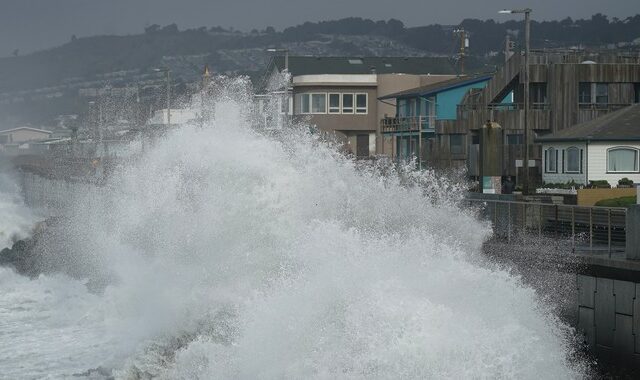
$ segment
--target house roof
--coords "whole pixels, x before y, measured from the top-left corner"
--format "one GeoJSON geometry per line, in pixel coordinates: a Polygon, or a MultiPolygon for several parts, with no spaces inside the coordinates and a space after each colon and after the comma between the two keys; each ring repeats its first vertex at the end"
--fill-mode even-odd
{"type": "Polygon", "coordinates": [[[640,104],[634,104],[587,122],[581,123],[546,136],[538,137],[535,141],[540,142],[584,141],[640,141],[640,104]]]}
{"type": "Polygon", "coordinates": [[[484,74],[483,75],[463,76],[415,88],[383,96],[378,99],[382,100],[396,98],[424,97],[427,96],[444,91],[473,84],[482,82],[491,79],[492,75],[484,74]]]}
{"type": "MultiPolygon", "coordinates": [[[[392,74],[396,73],[411,74],[455,74],[455,70],[448,57],[329,57],[307,56],[288,56],[288,70],[293,76],[303,75],[326,74],[370,74],[374,71],[378,74],[392,74]]],[[[285,67],[285,57],[280,55],[274,57],[269,64],[268,71],[275,65],[281,72],[285,67]]]]}
{"type": "Polygon", "coordinates": [[[0,134],[3,134],[13,132],[20,130],[27,130],[44,133],[49,134],[53,133],[52,132],[47,130],[45,130],[29,127],[16,127],[18,128],[14,128],[5,130],[0,130],[0,134]]]}

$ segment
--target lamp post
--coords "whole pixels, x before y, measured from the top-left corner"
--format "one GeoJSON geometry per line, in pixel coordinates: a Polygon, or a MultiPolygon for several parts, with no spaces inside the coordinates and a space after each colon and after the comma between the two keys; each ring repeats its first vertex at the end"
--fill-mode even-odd
{"type": "Polygon", "coordinates": [[[168,68],[156,68],[152,71],[158,72],[162,72],[166,73],[167,91],[166,89],[167,95],[167,125],[170,129],[171,125],[171,90],[170,73],[170,69],[168,68]]]}
{"type": "Polygon", "coordinates": [[[529,66],[530,44],[530,15],[533,9],[527,8],[522,9],[512,10],[502,10],[497,13],[502,14],[524,14],[525,20],[525,43],[524,66],[523,76],[524,82],[524,132],[523,136],[524,150],[524,158],[523,166],[524,170],[523,177],[523,193],[526,194],[529,190],[529,146],[528,142],[529,138],[528,124],[529,108],[529,89],[530,85],[529,78],[529,66]]]}

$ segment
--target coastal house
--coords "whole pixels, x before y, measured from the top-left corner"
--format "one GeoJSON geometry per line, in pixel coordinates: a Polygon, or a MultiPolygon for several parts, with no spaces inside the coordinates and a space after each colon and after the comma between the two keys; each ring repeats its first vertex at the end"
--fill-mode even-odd
{"type": "Polygon", "coordinates": [[[416,88],[395,93],[380,97],[380,101],[394,100],[396,105],[396,112],[394,117],[385,117],[380,120],[380,130],[382,137],[391,140],[391,150],[382,154],[387,154],[396,160],[405,160],[417,156],[419,164],[431,157],[440,144],[449,144],[449,151],[454,155],[466,153],[465,134],[446,134],[442,132],[454,132],[449,129],[454,127],[453,121],[457,119],[457,107],[468,92],[473,89],[482,89],[491,78],[491,75],[476,75],[474,76],[462,76],[416,88]],[[436,129],[446,138],[436,142],[436,129]]]}
{"type": "Polygon", "coordinates": [[[536,142],[542,144],[542,180],[546,183],[565,183],[573,181],[577,184],[585,185],[592,181],[606,180],[610,185],[615,186],[621,178],[628,178],[640,184],[640,104],[634,104],[587,122],[581,123],[546,136],[538,138],[536,142]]]}
{"type": "Polygon", "coordinates": [[[516,53],[498,70],[482,89],[470,89],[457,108],[457,120],[451,128],[435,129],[436,141],[446,142],[462,134],[467,148],[461,151],[457,144],[440,144],[434,160],[450,166],[467,166],[469,175],[473,178],[479,175],[479,131],[489,121],[501,127],[502,143],[498,146],[502,175],[522,178],[523,171],[524,141],[529,141],[529,178],[534,184],[542,181],[543,151],[540,143],[535,143],[535,138],[553,134],[578,124],[590,121],[640,101],[640,56],[613,52],[595,53],[584,51],[532,51],[529,57],[529,101],[526,113],[528,136],[524,138],[525,113],[524,92],[524,56],[516,53]]]}
{"type": "Polygon", "coordinates": [[[289,120],[306,120],[320,131],[332,135],[343,143],[345,150],[360,158],[366,158],[392,148],[384,146],[379,129],[379,120],[388,115],[395,115],[395,101],[384,102],[378,101],[380,97],[400,91],[455,78],[455,70],[446,57],[355,57],[274,56],[270,61],[260,85],[261,93],[258,97],[259,107],[263,107],[263,101],[270,94],[281,100],[278,106],[282,115],[286,115],[289,120]],[[290,74],[288,83],[278,84],[284,73],[290,74]]]}
{"type": "Polygon", "coordinates": [[[43,140],[48,139],[53,132],[46,130],[23,126],[21,127],[5,130],[0,131],[0,145],[17,144],[23,143],[31,141],[43,140]]]}

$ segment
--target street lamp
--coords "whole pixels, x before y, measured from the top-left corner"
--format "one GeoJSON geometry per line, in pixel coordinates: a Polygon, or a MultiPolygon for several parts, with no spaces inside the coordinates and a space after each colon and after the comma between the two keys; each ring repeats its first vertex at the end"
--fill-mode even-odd
{"type": "Polygon", "coordinates": [[[524,14],[525,18],[525,43],[524,66],[523,74],[524,84],[524,133],[523,137],[524,149],[524,159],[523,165],[524,169],[523,182],[523,193],[527,195],[529,188],[529,154],[528,133],[529,96],[530,98],[529,89],[530,85],[529,76],[529,65],[530,43],[530,15],[533,9],[527,8],[522,9],[510,10],[505,9],[498,12],[500,14],[524,14]]]}
{"type": "Polygon", "coordinates": [[[279,48],[281,49],[275,48],[270,48],[266,50],[267,52],[280,53],[284,53],[285,55],[285,66],[284,71],[287,72],[288,72],[289,66],[289,49],[285,49],[279,48]]]}
{"type": "Polygon", "coordinates": [[[168,68],[156,68],[152,71],[158,72],[162,72],[166,73],[167,89],[167,125],[170,129],[171,125],[171,90],[170,73],[170,69],[168,68]]]}

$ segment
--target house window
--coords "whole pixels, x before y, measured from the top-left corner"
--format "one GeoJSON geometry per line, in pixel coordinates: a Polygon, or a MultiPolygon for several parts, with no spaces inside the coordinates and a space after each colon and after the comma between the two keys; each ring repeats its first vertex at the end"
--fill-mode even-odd
{"type": "Polygon", "coordinates": [[[319,114],[326,113],[326,94],[311,94],[311,112],[315,114],[319,114]]]}
{"type": "Polygon", "coordinates": [[[638,172],[638,149],[619,147],[621,148],[612,148],[607,151],[608,172],[638,172]]]}
{"type": "Polygon", "coordinates": [[[558,151],[554,148],[552,147],[545,150],[545,172],[548,173],[557,173],[558,151]]]}
{"type": "Polygon", "coordinates": [[[342,113],[349,114],[355,113],[354,112],[354,95],[352,94],[342,94],[342,113]]]}
{"type": "Polygon", "coordinates": [[[301,112],[302,114],[306,114],[310,113],[311,108],[310,105],[310,94],[302,94],[301,97],[301,112]]]}
{"type": "Polygon", "coordinates": [[[332,114],[338,114],[341,112],[340,107],[341,94],[334,93],[333,94],[329,94],[329,113],[332,114]]]}
{"type": "Polygon", "coordinates": [[[364,94],[356,94],[356,113],[361,114],[367,114],[368,110],[367,103],[368,97],[366,93],[362,93],[364,94]]]}
{"type": "Polygon", "coordinates": [[[507,144],[510,145],[522,145],[523,143],[523,134],[508,134],[507,137],[507,144]]]}
{"type": "Polygon", "coordinates": [[[579,87],[578,102],[581,104],[588,104],[592,103],[591,96],[591,83],[585,82],[581,82],[579,83],[579,87]]]}
{"type": "Polygon", "coordinates": [[[453,134],[449,136],[450,148],[450,153],[454,155],[461,154],[465,153],[464,152],[464,135],[462,134],[453,134]]]}
{"type": "Polygon", "coordinates": [[[596,83],[595,86],[595,96],[596,104],[601,105],[605,105],[609,103],[608,90],[608,84],[606,83],[596,83]]]}
{"type": "Polygon", "coordinates": [[[566,149],[565,154],[565,173],[580,173],[581,169],[581,150],[576,147],[571,147],[566,149]]]}
{"type": "Polygon", "coordinates": [[[547,103],[547,83],[531,83],[530,88],[530,100],[534,108],[542,108],[543,105],[547,103]]]}
{"type": "Polygon", "coordinates": [[[593,104],[602,105],[607,105],[609,102],[609,89],[608,83],[602,83],[580,82],[579,84],[578,103],[581,105],[589,105],[593,104]]]}

